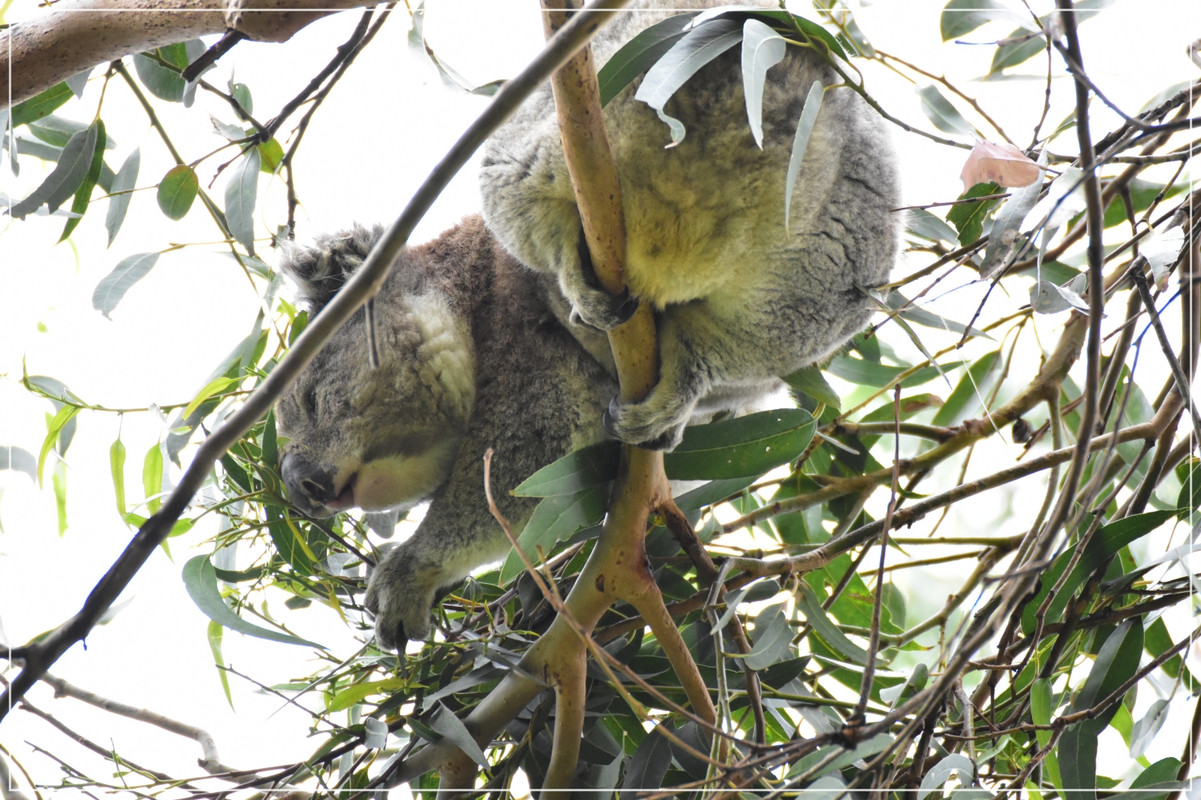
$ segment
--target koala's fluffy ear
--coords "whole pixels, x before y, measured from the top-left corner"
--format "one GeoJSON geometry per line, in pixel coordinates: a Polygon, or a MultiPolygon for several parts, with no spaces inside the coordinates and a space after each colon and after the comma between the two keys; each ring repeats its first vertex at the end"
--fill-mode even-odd
{"type": "Polygon", "coordinates": [[[383,227],[379,225],[368,227],[356,225],[351,229],[331,234],[320,235],[311,246],[288,244],[283,249],[280,271],[291,279],[298,287],[298,303],[314,317],[361,265],[371,248],[383,233],[383,227]]]}

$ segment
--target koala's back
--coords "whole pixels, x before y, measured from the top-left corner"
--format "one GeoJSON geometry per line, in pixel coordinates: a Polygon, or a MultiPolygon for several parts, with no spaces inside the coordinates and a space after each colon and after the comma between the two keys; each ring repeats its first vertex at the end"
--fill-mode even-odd
{"type": "MultiPolygon", "coordinates": [[[[649,106],[634,99],[640,80],[625,88],[604,110],[606,128],[621,182],[627,234],[627,281],[633,294],[660,308],[704,298],[711,302],[777,286],[787,272],[796,283],[812,282],[814,293],[883,284],[895,257],[896,239],[890,209],[897,204],[897,176],[883,123],[857,94],[847,88],[826,91],[791,201],[790,218],[785,226],[786,180],[794,133],[810,86],[816,81],[829,88],[840,80],[826,62],[806,48],[789,46],[786,58],[768,71],[763,100],[763,149],[755,145],[748,122],[737,46],[694,74],[663,109],[686,127],[685,139],[670,148],[670,130],[649,106]],[[836,260],[845,273],[831,286],[829,263],[814,264],[814,238],[837,241],[836,260]]],[[[521,261],[542,270],[559,260],[561,243],[579,223],[557,134],[552,96],[546,91],[533,98],[489,144],[483,175],[485,213],[490,225],[521,261]],[[566,232],[565,238],[546,235],[554,228],[566,232]]],[[[638,31],[669,14],[639,9],[637,4],[598,35],[595,48],[600,64],[638,31]]],[[[819,242],[816,260],[825,262],[819,242]]],[[[718,3],[687,3],[688,8],[718,3]]]]}

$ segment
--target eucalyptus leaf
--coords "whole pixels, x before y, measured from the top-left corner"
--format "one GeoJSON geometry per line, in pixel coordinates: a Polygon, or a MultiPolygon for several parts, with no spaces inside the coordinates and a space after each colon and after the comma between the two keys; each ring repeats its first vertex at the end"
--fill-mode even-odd
{"type": "Polygon", "coordinates": [[[950,0],[944,8],[940,17],[940,33],[944,42],[964,35],[995,19],[1008,18],[1009,13],[998,0],[950,0]]]}
{"type": "Polygon", "coordinates": [[[71,137],[52,171],[41,184],[28,196],[10,209],[12,218],[21,219],[44,206],[51,212],[55,211],[82,186],[92,166],[98,138],[102,133],[98,122],[71,137]]]}
{"type": "Polygon", "coordinates": [[[664,464],[668,477],[676,480],[721,479],[760,475],[797,457],[809,445],[817,424],[808,413],[801,409],[779,409],[687,428],[682,443],[672,452],[664,455],[664,464]]]}
{"type": "Polygon", "coordinates": [[[8,445],[0,446],[0,470],[10,470],[24,473],[36,482],[38,478],[38,459],[24,449],[8,445]]]}
{"type": "Polygon", "coordinates": [[[93,293],[92,302],[93,307],[107,318],[120,302],[131,287],[146,276],[156,263],[160,254],[159,252],[133,254],[122,260],[96,287],[93,293]]]}
{"type": "Polygon", "coordinates": [[[226,184],[225,195],[225,212],[231,234],[249,253],[254,254],[254,222],[253,215],[256,199],[258,178],[261,166],[261,158],[257,148],[251,148],[246,152],[226,184]]]}
{"type": "Polygon", "coordinates": [[[923,800],[931,793],[942,788],[952,776],[956,776],[964,787],[968,786],[973,782],[976,771],[976,767],[973,761],[965,755],[960,753],[953,753],[947,755],[926,772],[915,796],[915,800],[923,800]]]}
{"type": "Polygon", "coordinates": [[[623,89],[660,59],[683,36],[694,14],[683,14],[670,17],[640,32],[611,56],[597,74],[599,92],[602,106],[607,104],[623,89]]]}
{"type": "Polygon", "coordinates": [[[124,221],[140,169],[140,149],[135,149],[128,155],[116,174],[111,186],[109,204],[106,216],[106,227],[108,234],[108,243],[110,247],[124,221]]]}
{"type": "Polygon", "coordinates": [[[694,28],[673,45],[669,51],[648,71],[635,94],[635,99],[644,102],[654,110],[670,130],[670,146],[677,144],[684,138],[686,132],[681,122],[665,113],[664,106],[680,87],[699,70],[742,40],[742,26],[735,20],[719,19],[694,28]]]}
{"type": "Polygon", "coordinates": [[[769,26],[754,18],[748,18],[744,24],[741,57],[744,93],[749,124],[756,146],[763,147],[762,117],[763,113],[763,94],[766,83],[768,70],[784,58],[787,47],[785,39],[769,26]]]}
{"type": "Polygon", "coordinates": [[[796,186],[799,173],[824,95],[823,85],[819,81],[814,81],[808,91],[795,134],[786,175],[784,222],[786,230],[791,218],[791,199],[796,186]]]}
{"type": "Polygon", "coordinates": [[[189,595],[201,611],[212,620],[225,628],[259,638],[285,643],[316,647],[324,649],[320,644],[279,631],[262,627],[248,621],[234,613],[222,599],[215,570],[207,555],[198,555],[189,560],[184,566],[182,575],[185,587],[189,595]]]}
{"type": "Polygon", "coordinates": [[[942,93],[937,86],[931,84],[918,89],[918,96],[924,113],[937,129],[945,133],[971,137],[979,135],[974,126],[965,119],[962,115],[942,93]]]}

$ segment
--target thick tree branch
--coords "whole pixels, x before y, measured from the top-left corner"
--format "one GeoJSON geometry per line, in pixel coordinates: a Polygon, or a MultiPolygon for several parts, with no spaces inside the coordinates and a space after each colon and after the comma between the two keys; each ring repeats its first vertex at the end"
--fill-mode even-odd
{"type": "Polygon", "coordinates": [[[204,0],[78,0],[58,3],[41,17],[16,24],[0,33],[0,111],[92,67],[133,54],[204,35],[236,31],[253,40],[281,43],[315,20],[344,9],[372,5],[364,0],[248,0],[241,2],[208,2],[204,0]]]}

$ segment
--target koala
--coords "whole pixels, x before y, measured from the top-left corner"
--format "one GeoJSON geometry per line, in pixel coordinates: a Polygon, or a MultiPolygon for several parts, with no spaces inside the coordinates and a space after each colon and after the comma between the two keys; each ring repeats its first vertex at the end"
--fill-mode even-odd
{"type": "MultiPolygon", "coordinates": [[[[896,161],[883,121],[812,49],[790,46],[783,61],[769,69],[763,100],[763,149],[756,148],[747,120],[738,46],[731,49],[691,77],[663,109],[686,126],[686,138],[671,148],[669,130],[649,106],[635,99],[638,79],[607,104],[603,116],[621,185],[627,239],[626,280],[630,294],[656,311],[659,340],[659,381],[644,400],[625,404],[614,397],[604,419],[609,432],[623,442],[668,450],[679,443],[685,424],[696,414],[738,408],[779,387],[779,378],[829,356],[866,324],[872,308],[866,290],[885,283],[898,250],[896,161]],[[794,135],[807,93],[815,80],[827,87],[798,177],[785,225],[786,177],[794,135]]],[[[614,298],[598,287],[581,240],[581,222],[561,147],[551,91],[544,86],[487,143],[480,178],[485,222],[505,248],[526,266],[556,277],[570,310],[564,321],[598,357],[595,330],[609,330],[631,314],[629,298],[614,298]]],[[[592,45],[600,64],[636,33],[668,15],[647,7],[687,9],[719,4],[720,0],[641,0],[600,31],[592,45]]],[[[778,8],[773,0],[754,5],[778,8]]]]}
{"type": "MultiPolygon", "coordinates": [[[[356,506],[368,511],[406,508],[428,499],[431,503],[415,534],[385,555],[370,576],[365,605],[375,615],[377,642],[389,650],[429,634],[431,605],[439,591],[454,585],[480,565],[503,558],[510,544],[491,514],[484,493],[483,457],[492,448],[491,489],[500,510],[519,532],[537,501],[512,496],[509,491],[537,469],[578,448],[605,438],[601,415],[616,386],[610,376],[556,320],[546,306],[547,281],[517,263],[474,216],[426,245],[407,249],[394,264],[374,303],[378,367],[369,367],[365,313],[361,309],[334,336],[276,405],[277,426],[283,438],[280,472],[293,505],[310,516],[325,517],[356,506]]],[[[299,287],[301,301],[314,316],[362,262],[383,230],[358,227],[286,251],[280,267],[299,287]]]]}

